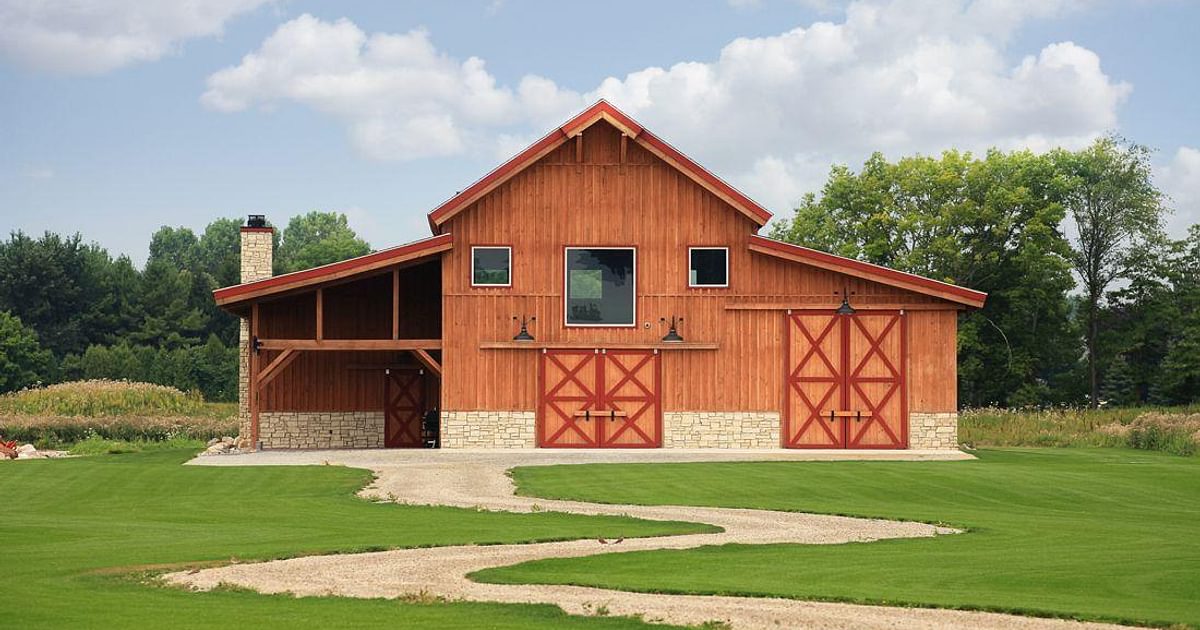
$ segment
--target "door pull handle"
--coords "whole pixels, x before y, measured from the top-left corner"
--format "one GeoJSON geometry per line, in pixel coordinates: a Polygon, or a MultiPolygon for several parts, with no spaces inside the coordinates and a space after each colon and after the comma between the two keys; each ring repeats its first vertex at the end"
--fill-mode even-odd
{"type": "Polygon", "coordinates": [[[590,421],[590,410],[585,410],[585,421],[590,421]]]}

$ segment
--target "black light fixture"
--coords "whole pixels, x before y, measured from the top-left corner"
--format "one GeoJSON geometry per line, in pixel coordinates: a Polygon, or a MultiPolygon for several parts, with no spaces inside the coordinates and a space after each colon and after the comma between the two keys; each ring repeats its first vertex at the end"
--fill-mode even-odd
{"type": "MultiPolygon", "coordinates": [[[[685,341],[684,340],[677,331],[678,324],[683,322],[683,317],[677,317],[673,315],[670,320],[670,324],[668,332],[662,339],[663,342],[676,343],[685,341]]],[[[667,321],[665,317],[659,320],[664,323],[667,321]]]]}
{"type": "Polygon", "coordinates": [[[256,335],[252,337],[251,343],[251,347],[254,353],[255,354],[259,354],[263,345],[261,339],[256,335]]]}
{"type": "Polygon", "coordinates": [[[518,334],[513,337],[513,340],[517,341],[528,342],[536,340],[528,331],[527,325],[531,322],[536,321],[536,317],[527,317],[523,315],[519,318],[514,315],[513,320],[516,321],[520,320],[521,324],[518,334]]]}
{"type": "Polygon", "coordinates": [[[265,215],[259,214],[249,214],[247,220],[247,227],[254,228],[262,228],[266,227],[266,222],[265,215]]]}
{"type": "Polygon", "coordinates": [[[836,310],[837,315],[852,315],[857,311],[848,303],[848,292],[844,285],[843,290],[843,299],[841,305],[836,310]]]}

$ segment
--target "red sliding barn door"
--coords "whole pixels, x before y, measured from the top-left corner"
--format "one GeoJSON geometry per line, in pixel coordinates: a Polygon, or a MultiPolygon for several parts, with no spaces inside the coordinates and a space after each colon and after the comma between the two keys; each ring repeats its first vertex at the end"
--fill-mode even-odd
{"type": "Polygon", "coordinates": [[[598,425],[601,446],[610,447],[640,448],[657,447],[659,443],[661,413],[660,392],[661,373],[660,354],[651,351],[635,350],[607,350],[601,355],[603,363],[603,400],[598,425]]]}
{"type": "Polygon", "coordinates": [[[595,416],[599,407],[600,360],[598,352],[593,350],[545,350],[539,358],[539,369],[541,392],[539,408],[539,445],[546,447],[594,447],[598,445],[597,422],[595,416]]]}
{"type": "Polygon", "coordinates": [[[785,338],[786,345],[787,393],[783,439],[785,446],[795,448],[843,448],[845,444],[844,424],[835,416],[830,416],[829,411],[845,408],[845,396],[843,327],[844,318],[831,311],[796,311],[787,315],[785,338]]]}
{"type": "Polygon", "coordinates": [[[860,311],[845,316],[832,311],[798,310],[787,313],[785,323],[785,370],[786,389],[783,429],[784,446],[794,448],[905,448],[907,444],[907,415],[905,386],[906,320],[900,311],[860,311]]]}
{"type": "Polygon", "coordinates": [[[546,349],[539,358],[539,377],[538,440],[541,447],[580,448],[608,447],[625,448],[656,447],[660,445],[661,421],[661,357],[653,351],[629,350],[562,350],[546,349]]]}
{"type": "Polygon", "coordinates": [[[849,408],[856,411],[856,416],[847,419],[848,448],[904,448],[907,444],[906,398],[905,385],[905,318],[899,311],[861,311],[848,318],[848,365],[850,370],[847,376],[849,408]]]}
{"type": "Polygon", "coordinates": [[[425,386],[423,370],[418,369],[388,369],[385,375],[385,406],[384,445],[389,448],[420,447],[422,422],[425,412],[425,386]]]}

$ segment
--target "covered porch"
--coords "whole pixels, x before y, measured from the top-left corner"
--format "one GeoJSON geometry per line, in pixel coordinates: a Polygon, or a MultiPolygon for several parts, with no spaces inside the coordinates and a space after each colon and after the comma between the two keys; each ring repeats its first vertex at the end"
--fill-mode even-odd
{"type": "Polygon", "coordinates": [[[449,239],[437,238],[297,273],[281,275],[220,290],[214,295],[221,307],[243,318],[242,413],[241,443],[255,449],[415,448],[438,446],[442,361],[441,300],[441,253],[451,247],[449,239]]]}

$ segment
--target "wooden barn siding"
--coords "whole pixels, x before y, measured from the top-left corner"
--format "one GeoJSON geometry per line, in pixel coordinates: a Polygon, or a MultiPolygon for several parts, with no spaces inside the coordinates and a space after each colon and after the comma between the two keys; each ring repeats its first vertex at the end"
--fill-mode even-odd
{"type": "MultiPolygon", "coordinates": [[[[351,352],[311,351],[302,353],[263,390],[262,411],[367,411],[383,409],[383,369],[360,369],[367,365],[403,364],[418,366],[408,352],[365,351],[351,352]]],[[[386,273],[324,288],[324,338],[329,339],[347,339],[392,338],[392,276],[390,268],[386,273]]],[[[406,267],[400,270],[400,338],[437,339],[441,333],[440,265],[435,262],[406,267]]],[[[315,290],[260,303],[261,338],[313,339],[315,335],[315,290]]],[[[277,353],[264,351],[261,365],[268,365],[277,353]]]]}
{"type": "Polygon", "coordinates": [[[911,311],[907,313],[909,341],[908,373],[909,385],[909,410],[919,412],[953,412],[957,410],[957,311],[911,311]]]}
{"type": "MultiPolygon", "coordinates": [[[[726,311],[726,302],[780,302],[837,305],[843,284],[849,288],[855,303],[929,304],[937,299],[750,252],[744,247],[755,226],[744,216],[631,141],[625,165],[619,163],[620,135],[603,123],[584,132],[584,165],[575,164],[575,141],[569,142],[450,220],[444,229],[454,235],[455,247],[443,257],[445,377],[443,404],[446,409],[532,410],[537,402],[536,351],[479,349],[481,342],[511,339],[517,328],[511,317],[524,314],[538,317],[530,330],[539,340],[587,343],[658,341],[665,332],[658,319],[678,315],[686,318],[680,332],[688,341],[719,342],[720,351],[665,351],[663,362],[664,410],[780,410],[783,396],[782,311],[726,311]],[[566,328],[563,323],[563,246],[637,246],[637,328],[566,328]],[[687,247],[709,245],[730,247],[730,288],[687,289],[687,247]],[[470,245],[510,245],[513,249],[512,288],[474,288],[470,286],[470,245]]],[[[953,354],[947,367],[921,381],[953,390],[953,354]]],[[[920,401],[944,402],[945,394],[922,394],[920,401]]]]}

